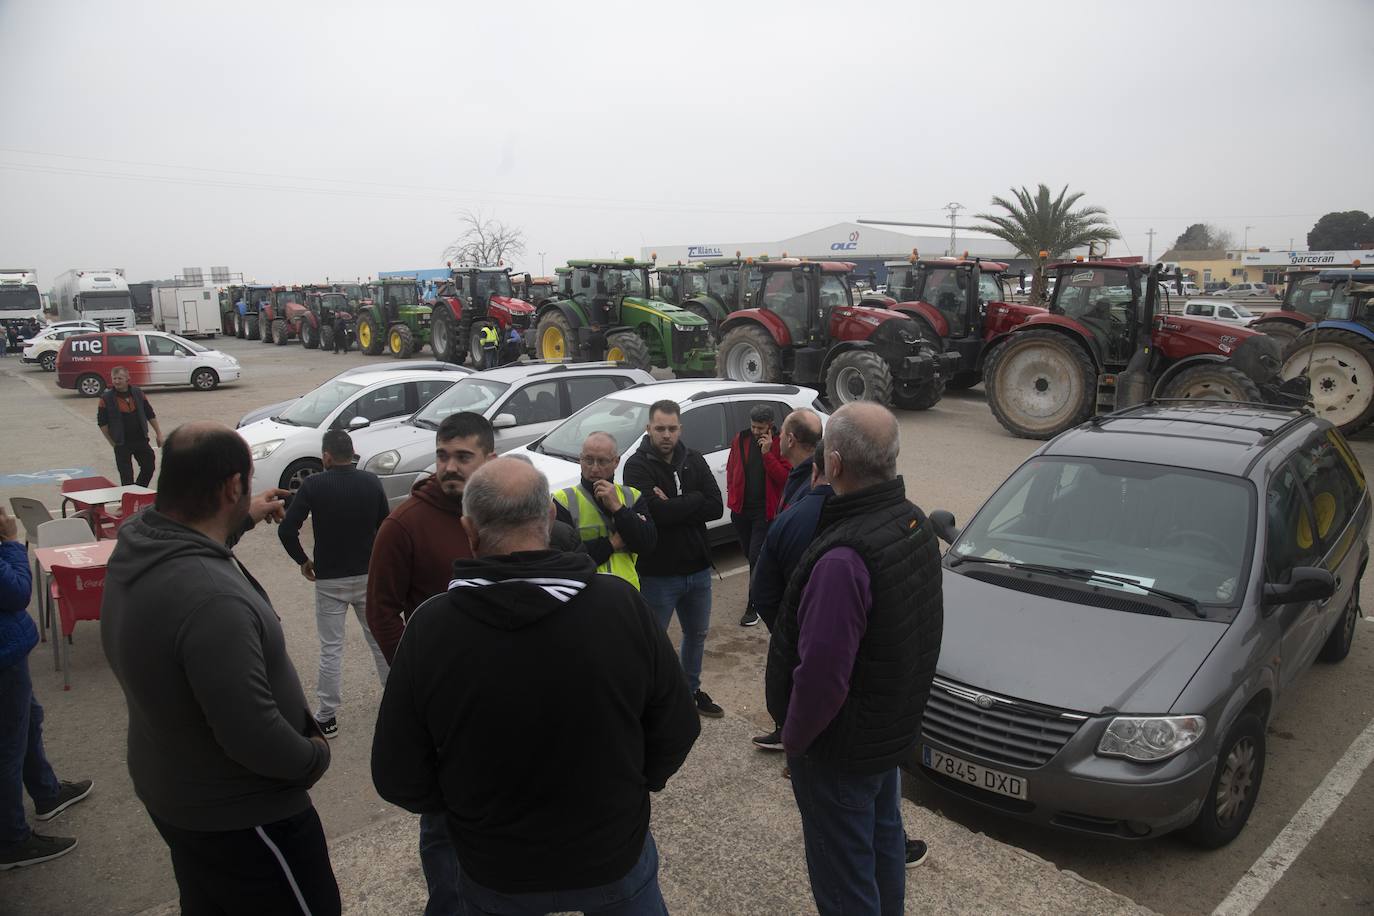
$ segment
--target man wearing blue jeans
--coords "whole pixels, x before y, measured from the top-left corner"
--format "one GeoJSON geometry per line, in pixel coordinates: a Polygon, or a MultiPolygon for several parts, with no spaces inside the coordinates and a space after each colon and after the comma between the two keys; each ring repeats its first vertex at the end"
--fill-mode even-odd
{"type": "Polygon", "coordinates": [[[705,524],[722,516],[723,503],[717,483],[702,455],[681,442],[681,407],[675,402],[663,399],[651,405],[646,438],[625,464],[624,483],[642,492],[658,533],[655,550],[639,556],[637,564],[641,593],[666,632],[675,609],[682,631],[680,661],[700,715],[716,718],[723,716],[723,711],[700,686],[705,640],[709,629],[711,605],[711,557],[705,524]]]}

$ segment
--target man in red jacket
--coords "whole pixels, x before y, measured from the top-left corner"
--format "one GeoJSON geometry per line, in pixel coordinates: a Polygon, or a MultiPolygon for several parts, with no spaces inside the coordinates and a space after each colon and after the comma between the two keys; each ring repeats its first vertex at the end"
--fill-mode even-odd
{"type": "MultiPolygon", "coordinates": [[[[435,473],[414,486],[411,497],[383,521],[375,537],[369,568],[366,612],[369,628],[390,665],[393,661],[410,613],[431,597],[445,593],[453,576],[454,561],[474,556],[462,522],[462,497],[469,477],[495,455],[494,431],[488,420],[479,414],[459,411],[443,419],[436,433],[435,473]]],[[[429,895],[425,914],[458,912],[458,861],[441,814],[421,815],[419,853],[429,895]]]]}
{"type": "MultiPolygon", "coordinates": [[[[727,503],[736,532],[748,559],[751,575],[770,525],[777,512],[783,488],[792,467],[781,454],[776,442],[777,434],[776,419],[772,409],[766,405],[757,405],[750,412],[750,428],[739,433],[731,444],[727,464],[727,503]]],[[[749,604],[740,622],[741,626],[756,626],[760,620],[757,611],[749,604]]]]}

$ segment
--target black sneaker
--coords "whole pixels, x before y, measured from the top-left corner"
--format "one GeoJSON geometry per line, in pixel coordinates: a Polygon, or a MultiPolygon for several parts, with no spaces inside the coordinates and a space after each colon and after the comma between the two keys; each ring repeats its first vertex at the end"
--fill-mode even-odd
{"type": "Polygon", "coordinates": [[[780,751],[784,750],[781,733],[781,729],[777,729],[768,734],[754,737],[752,740],[753,745],[761,749],[775,751],[780,751]]]}
{"type": "Polygon", "coordinates": [[[331,740],[337,737],[338,731],[336,718],[332,718],[326,721],[318,722],[318,724],[324,737],[331,740]]]}
{"type": "Polygon", "coordinates": [[[745,612],[740,621],[741,627],[751,627],[760,624],[760,618],[756,611],[751,608],[745,612]]]}
{"type": "Polygon", "coordinates": [[[714,703],[709,695],[705,691],[699,690],[695,693],[695,701],[698,712],[703,716],[714,718],[720,718],[724,715],[723,710],[720,706],[714,703]]]}
{"type": "Polygon", "coordinates": [[[0,870],[26,867],[61,857],[76,847],[78,841],[74,838],[45,836],[33,832],[25,841],[6,843],[0,843],[0,870]]]}
{"type": "Polygon", "coordinates": [[[35,817],[41,821],[48,821],[72,805],[86,798],[90,793],[93,787],[93,783],[90,779],[74,783],[61,780],[59,793],[52,803],[41,807],[35,804],[35,817]]]}
{"type": "Polygon", "coordinates": [[[905,843],[905,862],[907,868],[915,868],[923,864],[928,854],[928,845],[923,841],[906,838],[905,843]]]}

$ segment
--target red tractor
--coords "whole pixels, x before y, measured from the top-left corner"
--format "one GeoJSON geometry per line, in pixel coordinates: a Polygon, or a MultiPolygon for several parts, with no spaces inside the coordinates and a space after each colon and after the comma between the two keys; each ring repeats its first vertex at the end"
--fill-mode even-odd
{"type": "Polygon", "coordinates": [[[1163,265],[1151,267],[1130,258],[1064,262],[1048,266],[1056,281],[1048,310],[1028,318],[1004,337],[986,357],[984,374],[988,403],[999,422],[1015,436],[1045,440],[1084,421],[1097,412],[1110,412],[1154,398],[1270,403],[1296,407],[1306,403],[1305,383],[1280,383],[1280,347],[1276,340],[1260,332],[1207,320],[1159,313],[1163,265]]]}
{"type": "Polygon", "coordinates": [[[1306,328],[1327,318],[1332,302],[1332,283],[1320,277],[1321,269],[1299,269],[1286,272],[1283,301],[1278,309],[1269,311],[1249,326],[1253,329],[1276,338],[1285,350],[1306,328]]]}
{"type": "Polygon", "coordinates": [[[742,309],[729,313],[719,325],[721,340],[716,363],[721,377],[750,382],[790,382],[822,387],[833,406],[863,399],[909,409],[927,409],[940,401],[945,379],[959,363],[957,354],[941,354],[923,339],[919,328],[911,317],[885,308],[853,304],[849,276],[855,266],[847,262],[817,262],[795,259],[748,259],[741,264],[742,309]]]}
{"type": "Polygon", "coordinates": [[[557,277],[532,277],[528,273],[521,275],[512,275],[513,290],[515,297],[530,303],[537,308],[545,301],[559,297],[559,282],[557,277]]]}
{"type": "Polygon", "coordinates": [[[306,295],[313,291],[328,291],[330,287],[314,286],[285,286],[272,288],[270,295],[260,309],[259,322],[263,342],[284,345],[290,340],[300,336],[302,323],[309,312],[306,302],[306,295]]]}
{"type": "Polygon", "coordinates": [[[479,368],[483,361],[481,334],[486,327],[495,325],[503,346],[512,326],[525,338],[524,349],[532,348],[531,332],[535,307],[515,295],[509,268],[468,265],[451,266],[451,279],[441,287],[433,304],[431,346],[437,359],[461,365],[466,358],[479,368]]]}
{"type": "MultiPolygon", "coordinates": [[[[946,381],[946,388],[957,390],[971,388],[982,380],[986,354],[1015,327],[1034,315],[1045,313],[1045,309],[1034,305],[1009,302],[1005,287],[1006,264],[967,257],[921,260],[915,251],[908,261],[887,263],[887,307],[910,316],[917,324],[925,338],[942,351],[959,354],[958,368],[946,381]]],[[[866,301],[877,301],[871,295],[866,301]]]]}

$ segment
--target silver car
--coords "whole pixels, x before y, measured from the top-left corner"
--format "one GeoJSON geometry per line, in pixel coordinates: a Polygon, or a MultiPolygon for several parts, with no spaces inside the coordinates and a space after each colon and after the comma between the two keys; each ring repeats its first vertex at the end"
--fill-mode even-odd
{"type": "Polygon", "coordinates": [[[650,373],[609,363],[557,364],[526,363],[468,375],[413,416],[375,424],[352,435],[359,468],[378,474],[390,493],[407,491],[409,482],[434,463],[435,433],[443,419],[453,413],[465,411],[479,412],[491,420],[495,429],[497,452],[505,452],[533,441],[582,408],[605,395],[654,380],[650,373]]]}
{"type": "Polygon", "coordinates": [[[1206,404],[1187,407],[1145,405],[1092,420],[1046,444],[998,488],[961,532],[948,512],[931,513],[932,525],[949,546],[944,563],[944,635],[936,680],[925,712],[915,769],[952,792],[1022,819],[1091,834],[1138,840],[1183,828],[1203,847],[1220,847],[1240,833],[1256,801],[1264,772],[1266,727],[1272,712],[1314,660],[1339,662],[1349,651],[1359,613],[1359,581],[1369,556],[1370,502],[1361,468],[1334,426],[1305,412],[1206,404]]]}

